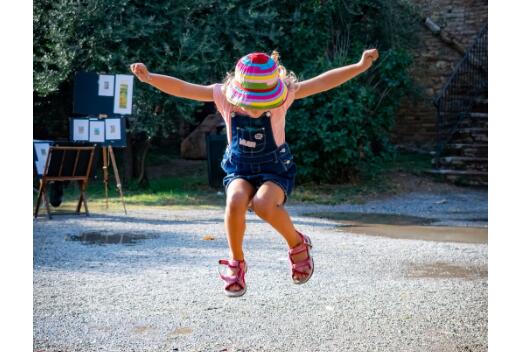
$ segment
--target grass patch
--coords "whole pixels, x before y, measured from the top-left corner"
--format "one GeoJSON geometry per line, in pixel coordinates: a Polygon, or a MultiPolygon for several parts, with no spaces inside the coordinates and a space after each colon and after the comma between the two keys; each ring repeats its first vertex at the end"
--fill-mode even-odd
{"type": "Polygon", "coordinates": [[[402,186],[399,182],[395,182],[396,174],[401,173],[417,175],[422,175],[425,170],[431,168],[431,156],[423,154],[409,153],[396,153],[394,157],[366,167],[360,171],[358,179],[350,183],[344,184],[313,184],[313,183],[298,185],[292,195],[291,200],[298,203],[304,203],[308,202],[322,204],[330,204],[349,203],[356,204],[363,203],[372,198],[396,194],[402,191],[402,186]]]}
{"type": "Polygon", "coordinates": [[[346,202],[356,204],[363,203],[367,198],[374,197],[390,190],[391,186],[384,177],[382,180],[371,180],[348,184],[321,184],[319,185],[310,183],[306,184],[298,185],[291,196],[291,202],[302,203],[333,204],[337,204],[346,202]]]}
{"type": "MultiPolygon", "coordinates": [[[[147,188],[142,188],[133,183],[123,188],[125,202],[128,208],[137,208],[143,206],[156,206],[181,207],[200,206],[204,207],[225,206],[225,198],[223,192],[209,187],[205,178],[197,177],[180,177],[178,178],[164,178],[155,180],[151,180],[147,188]]],[[[89,211],[104,210],[106,206],[104,183],[98,180],[90,183],[87,191],[89,211]]],[[[63,203],[57,209],[63,210],[69,212],[74,210],[79,198],[79,191],[75,185],[71,184],[64,189],[63,203]]],[[[122,205],[119,193],[113,180],[109,181],[108,202],[109,208],[114,209],[122,209],[122,205]]],[[[35,194],[33,203],[35,204],[36,196],[35,194]]]]}
{"type": "MultiPolygon", "coordinates": [[[[417,175],[430,167],[430,156],[426,155],[399,153],[392,159],[373,165],[370,169],[362,170],[357,181],[347,184],[298,184],[290,198],[290,204],[307,203],[329,204],[350,203],[362,203],[372,198],[399,193],[402,188],[398,182],[394,182],[396,173],[409,173],[417,175]]],[[[221,207],[225,205],[225,197],[222,189],[218,190],[208,186],[206,160],[183,162],[177,159],[164,164],[161,168],[168,171],[168,177],[150,178],[148,187],[143,188],[132,182],[124,187],[125,202],[130,207],[150,206],[185,207],[195,206],[208,207],[221,207]]],[[[98,176],[98,180],[91,182],[87,189],[89,210],[105,209],[105,193],[102,178],[98,176]]],[[[65,190],[62,204],[58,209],[74,210],[76,204],[79,197],[79,191],[71,183],[65,190]]],[[[109,208],[116,209],[122,209],[120,198],[112,174],[109,184],[109,208]]],[[[164,160],[168,157],[157,156],[155,160],[164,160]]]]}

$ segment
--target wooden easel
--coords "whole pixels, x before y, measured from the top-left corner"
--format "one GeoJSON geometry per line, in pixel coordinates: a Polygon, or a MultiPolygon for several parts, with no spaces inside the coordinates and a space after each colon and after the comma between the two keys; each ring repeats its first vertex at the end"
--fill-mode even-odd
{"type": "Polygon", "coordinates": [[[113,146],[110,145],[102,147],[103,167],[105,195],[106,208],[108,209],[108,193],[109,173],[108,168],[110,165],[110,161],[111,161],[116,181],[116,186],[120,194],[121,200],[125,214],[127,214],[127,212],[121,182],[117,166],[114,152],[112,147],[113,146]]]}
{"type": "MultiPolygon", "coordinates": [[[[103,174],[105,193],[105,200],[107,210],[108,208],[108,193],[109,173],[108,168],[110,165],[110,161],[112,162],[112,166],[114,170],[114,173],[116,181],[116,186],[119,192],[125,215],[127,214],[126,206],[123,193],[122,186],[118,170],[115,156],[112,145],[108,144],[110,145],[102,147],[103,170],[103,174]]],[[[105,114],[98,114],[99,118],[106,118],[109,117],[105,114]]]]}
{"type": "Polygon", "coordinates": [[[77,181],[79,186],[80,196],[76,209],[76,213],[79,214],[83,205],[85,209],[85,214],[89,216],[86,192],[92,166],[95,147],[67,147],[51,146],[49,152],[42,177],[40,180],[40,184],[38,196],[34,213],[34,218],[37,218],[42,200],[43,200],[47,211],[48,218],[52,219],[49,203],[47,196],[47,186],[50,181],[77,181]]]}

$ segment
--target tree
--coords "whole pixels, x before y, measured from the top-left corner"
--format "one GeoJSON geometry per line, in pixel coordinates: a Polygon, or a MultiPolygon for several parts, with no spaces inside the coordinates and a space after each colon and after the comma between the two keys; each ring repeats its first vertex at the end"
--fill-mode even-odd
{"type": "MultiPolygon", "coordinates": [[[[336,0],[277,1],[273,0],[227,1],[208,0],[178,1],[159,0],[147,3],[129,0],[65,1],[36,0],[34,4],[34,76],[35,126],[47,126],[49,131],[66,135],[66,120],[71,111],[71,89],[74,71],[127,72],[131,62],[145,62],[151,71],[172,75],[195,83],[208,84],[221,81],[233,67],[238,58],[249,52],[279,50],[283,64],[302,78],[309,78],[327,69],[357,61],[364,47],[377,46],[382,54],[381,65],[369,74],[329,93],[297,102],[288,114],[287,133],[289,142],[293,143],[303,179],[343,180],[363,162],[375,160],[389,150],[388,133],[399,98],[408,82],[406,68],[411,63],[405,51],[410,45],[415,23],[405,2],[386,0],[354,0],[347,2],[336,0]],[[325,146],[333,127],[337,130],[329,166],[324,171],[317,163],[332,152],[325,146]],[[348,136],[348,142],[341,139],[342,135],[348,136]],[[302,133],[306,136],[303,141],[298,138],[302,133]]],[[[134,99],[134,118],[130,133],[143,133],[147,136],[166,136],[177,132],[181,121],[196,123],[207,113],[207,105],[167,96],[146,85],[137,83],[134,99]]],[[[35,128],[35,133],[45,133],[39,128],[35,128]]]]}

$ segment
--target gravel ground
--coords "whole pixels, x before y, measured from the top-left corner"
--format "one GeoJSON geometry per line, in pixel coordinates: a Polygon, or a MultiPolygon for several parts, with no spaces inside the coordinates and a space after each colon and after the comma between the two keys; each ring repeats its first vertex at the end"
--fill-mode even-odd
{"type": "Polygon", "coordinates": [[[487,351],[487,244],[433,242],[355,235],[338,231],[334,221],[301,216],[302,213],[321,211],[364,211],[434,217],[448,224],[487,226],[487,193],[477,191],[433,195],[416,193],[360,205],[320,206],[288,206],[297,228],[311,236],[314,246],[315,275],[306,285],[292,285],[285,245],[271,227],[250,213],[244,246],[249,268],[247,276],[248,292],[241,298],[227,298],[222,291],[223,284],[217,276],[217,260],[226,256],[227,248],[223,225],[223,209],[187,209],[183,210],[151,209],[133,210],[126,216],[115,213],[93,214],[87,218],[80,216],[57,216],[51,221],[41,218],[34,222],[34,311],[33,334],[35,351],[430,351],[487,351]],[[84,244],[73,237],[89,231],[117,234],[136,234],[150,236],[133,244],[84,244]],[[204,236],[212,236],[215,240],[203,240],[204,236]]]}

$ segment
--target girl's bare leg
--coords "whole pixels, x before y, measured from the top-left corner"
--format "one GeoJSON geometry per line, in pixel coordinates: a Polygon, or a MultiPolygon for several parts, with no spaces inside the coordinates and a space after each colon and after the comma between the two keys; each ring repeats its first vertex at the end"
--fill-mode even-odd
{"type": "MultiPolygon", "coordinates": [[[[284,198],[284,191],[275,183],[268,181],[261,186],[253,197],[253,208],[256,214],[270,224],[284,237],[290,249],[298,246],[301,242],[301,238],[297,233],[293,223],[289,215],[286,210],[282,205],[284,198]]],[[[307,259],[307,252],[303,252],[292,256],[295,263],[307,259]]],[[[295,274],[295,279],[300,280],[306,277],[306,275],[295,274]]]]}
{"type": "MultiPolygon", "coordinates": [[[[246,227],[245,216],[249,203],[254,195],[254,187],[247,181],[243,179],[234,179],[229,185],[226,192],[225,226],[229,248],[230,248],[230,258],[237,260],[244,260],[244,256],[242,247],[244,235],[246,227]]],[[[237,291],[242,288],[238,285],[233,285],[229,287],[229,291],[237,291]]]]}

